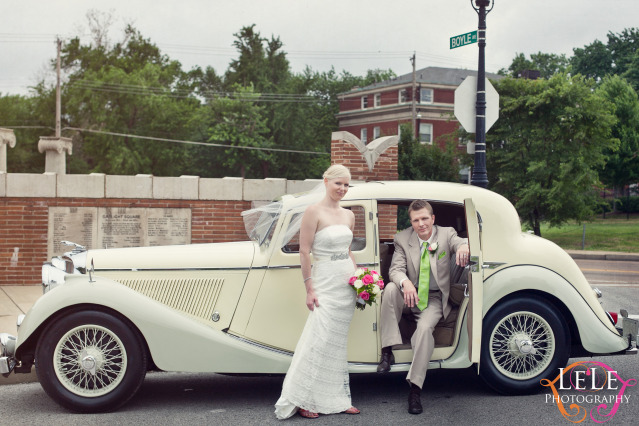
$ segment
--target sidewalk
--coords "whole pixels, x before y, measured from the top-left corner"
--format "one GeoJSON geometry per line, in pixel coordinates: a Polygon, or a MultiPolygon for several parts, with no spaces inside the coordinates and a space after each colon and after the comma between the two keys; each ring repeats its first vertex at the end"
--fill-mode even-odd
{"type": "MultiPolygon", "coordinates": [[[[4,332],[13,335],[17,335],[16,322],[17,315],[25,314],[42,294],[42,289],[41,285],[34,285],[32,286],[0,286],[0,332],[4,332]]],[[[568,254],[574,259],[610,260],[625,261],[639,261],[639,253],[626,253],[614,252],[592,251],[568,250],[568,254]]],[[[32,373],[27,375],[23,374],[12,374],[7,378],[0,377],[0,385],[11,383],[22,383],[36,380],[34,368],[32,373]]]]}

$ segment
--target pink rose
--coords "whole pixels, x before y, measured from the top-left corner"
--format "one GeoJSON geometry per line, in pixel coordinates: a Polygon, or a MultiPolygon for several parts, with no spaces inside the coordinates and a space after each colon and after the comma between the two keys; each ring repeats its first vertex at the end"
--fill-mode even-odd
{"type": "Polygon", "coordinates": [[[357,279],[358,278],[354,276],[349,279],[349,283],[350,285],[354,285],[354,284],[357,279]]]}
{"type": "Polygon", "coordinates": [[[379,273],[377,271],[373,270],[371,272],[372,275],[379,275],[379,273]]]}
{"type": "Polygon", "coordinates": [[[374,282],[374,280],[372,276],[368,274],[367,274],[362,278],[362,282],[367,285],[368,284],[370,284],[374,282]]]}
{"type": "Polygon", "coordinates": [[[367,291],[363,291],[359,296],[364,300],[369,300],[370,296],[368,292],[367,291]]]}
{"type": "Polygon", "coordinates": [[[380,289],[383,289],[384,288],[384,284],[383,280],[379,280],[378,282],[377,280],[377,284],[380,289]]]}

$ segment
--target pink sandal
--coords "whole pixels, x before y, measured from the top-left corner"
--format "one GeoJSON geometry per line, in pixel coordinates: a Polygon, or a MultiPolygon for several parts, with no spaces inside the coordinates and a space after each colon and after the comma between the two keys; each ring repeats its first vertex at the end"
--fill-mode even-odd
{"type": "Polygon", "coordinates": [[[306,418],[311,419],[315,419],[319,417],[319,414],[308,410],[302,409],[301,408],[298,410],[298,414],[303,417],[306,418]]]}

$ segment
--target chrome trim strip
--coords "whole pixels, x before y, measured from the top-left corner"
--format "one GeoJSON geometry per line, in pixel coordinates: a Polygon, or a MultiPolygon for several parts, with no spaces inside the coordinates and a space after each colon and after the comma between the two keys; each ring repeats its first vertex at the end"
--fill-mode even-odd
{"type": "Polygon", "coordinates": [[[490,262],[486,261],[482,263],[482,268],[487,269],[495,269],[501,266],[507,264],[504,262],[490,262]]]}
{"type": "Polygon", "coordinates": [[[253,341],[247,339],[230,333],[226,333],[226,335],[239,341],[268,351],[292,357],[293,356],[293,352],[286,351],[279,349],[274,348],[257,342],[253,341]]]}

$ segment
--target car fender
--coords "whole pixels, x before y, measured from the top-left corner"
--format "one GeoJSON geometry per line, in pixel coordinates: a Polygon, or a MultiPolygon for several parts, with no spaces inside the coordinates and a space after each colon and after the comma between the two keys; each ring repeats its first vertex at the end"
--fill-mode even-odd
{"type": "MultiPolygon", "coordinates": [[[[64,285],[51,290],[37,300],[25,317],[19,329],[16,353],[20,357],[21,347],[39,328],[55,318],[56,314],[69,308],[92,305],[104,307],[117,312],[135,325],[146,342],[154,362],[159,369],[167,371],[241,373],[285,373],[290,363],[291,354],[256,345],[207,326],[200,322],[166,306],[119,283],[102,277],[94,276],[92,280],[88,275],[69,275],[64,285]]],[[[40,335],[40,339],[47,337],[40,335]]]]}
{"type": "Polygon", "coordinates": [[[567,307],[575,321],[584,349],[594,354],[603,354],[616,352],[626,349],[628,344],[617,332],[612,324],[608,321],[602,308],[597,301],[593,291],[592,297],[595,301],[587,301],[584,295],[562,276],[549,269],[534,265],[516,265],[499,270],[484,281],[483,316],[502,299],[516,292],[530,290],[536,290],[553,296],[559,300],[567,307]],[[595,312],[597,308],[602,312],[595,312]],[[601,318],[606,318],[605,322],[601,318]]]}

